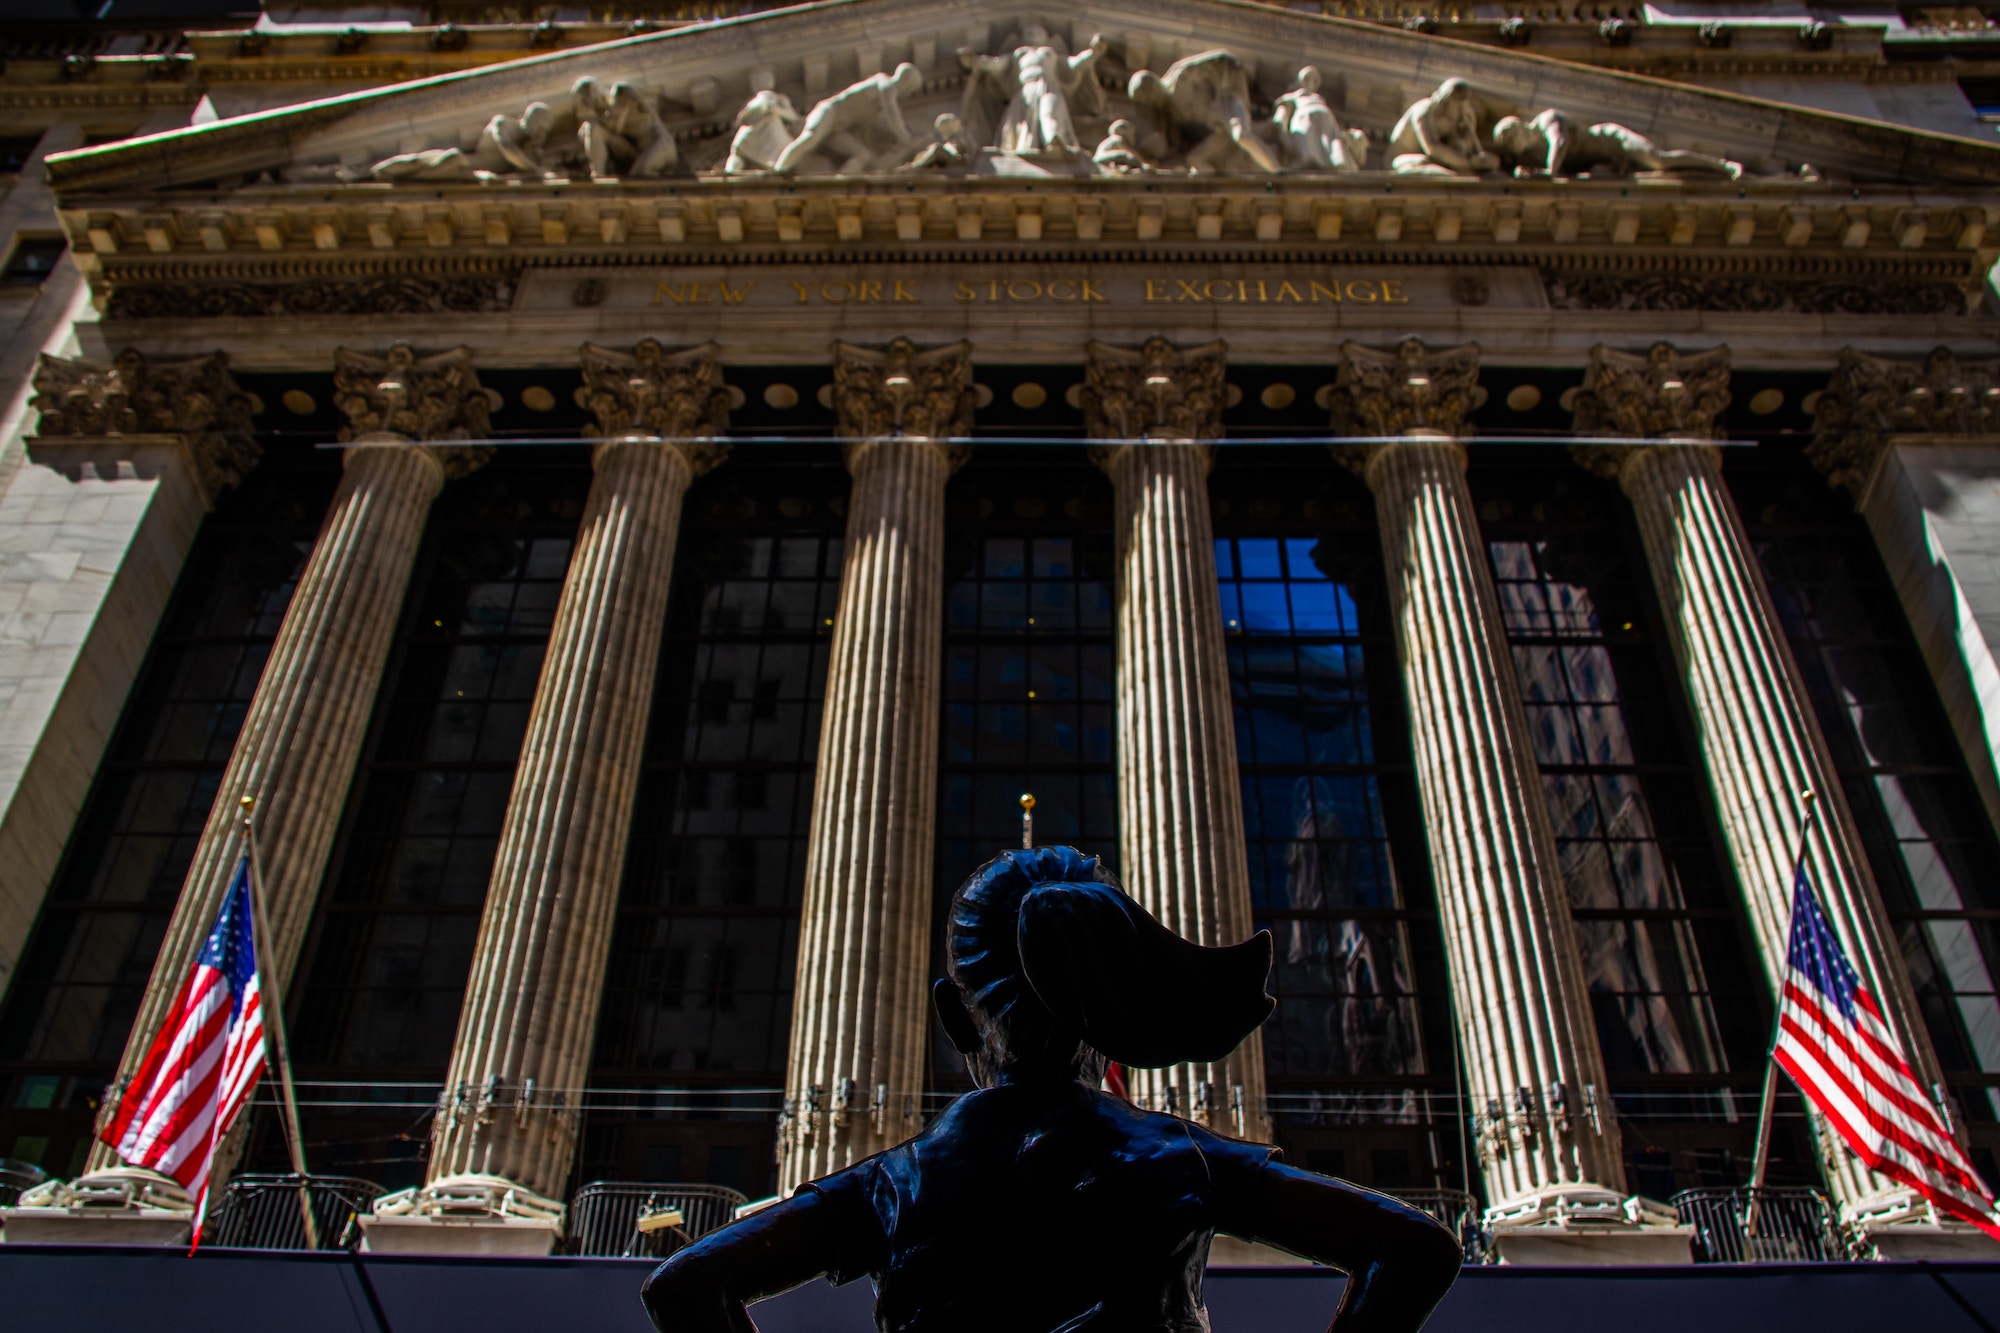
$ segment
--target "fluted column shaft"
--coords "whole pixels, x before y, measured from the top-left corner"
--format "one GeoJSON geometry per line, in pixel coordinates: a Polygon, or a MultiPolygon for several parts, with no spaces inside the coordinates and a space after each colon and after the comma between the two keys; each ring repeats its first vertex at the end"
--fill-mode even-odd
{"type": "Polygon", "coordinates": [[[434,1126],[430,1181],[464,1173],[493,1174],[545,1196],[560,1195],[575,1152],[578,1099],[586,1081],[656,675],[682,503],[694,471],[681,447],[651,439],[613,439],[596,446],[594,477],[563,587],[501,834],[448,1076],[447,1099],[434,1126]]]}
{"type": "Polygon", "coordinates": [[[1609,1098],[1555,844],[1499,606],[1466,480],[1464,449],[1446,436],[1417,436],[1374,449],[1365,474],[1375,496],[1409,705],[1414,756],[1455,999],[1458,1028],[1491,1204],[1502,1208],[1577,1185],[1623,1190],[1619,1131],[1609,1098]]]}
{"type": "MultiPolygon", "coordinates": [[[[1684,674],[1716,805],[1768,979],[1777,992],[1785,972],[1794,864],[1803,824],[1801,790],[1817,792],[1818,817],[1805,847],[1808,873],[1864,984],[1878,997],[1921,1082],[1932,1087],[1941,1077],[1855,824],[1739,514],[1722,478],[1718,450],[1707,444],[1688,442],[1632,450],[1618,474],[1633,506],[1676,656],[1684,674]]],[[[1841,1149],[1827,1152],[1830,1185],[1844,1205],[1897,1188],[1841,1149]]]]}
{"type": "MultiPolygon", "coordinates": [[[[377,436],[345,450],[343,476],[259,680],[173,914],[119,1067],[121,1085],[137,1071],[215,919],[242,852],[240,799],[255,796],[262,883],[271,933],[267,973],[282,996],[294,969],[359,755],[431,503],[445,480],[445,468],[433,450],[396,437],[377,436]]],[[[99,1143],[92,1150],[91,1169],[116,1165],[113,1150],[99,1143]]]]}
{"type": "MultiPolygon", "coordinates": [[[[1213,446],[1173,442],[1110,446],[1099,455],[1114,485],[1118,542],[1116,701],[1121,877],[1128,892],[1178,935],[1206,946],[1235,945],[1254,931],[1235,736],[1207,486],[1213,446]]],[[[1262,1038],[1254,1035],[1222,1061],[1131,1072],[1129,1088],[1142,1105],[1186,1115],[1234,1136],[1268,1142],[1262,1038]]]]}
{"type": "Polygon", "coordinates": [[[917,1130],[928,1016],[925,986],[932,898],[941,664],[944,492],[954,459],[943,442],[908,438],[867,440],[849,448],[848,465],[853,475],[839,604],[825,694],[803,905],[787,1086],[788,1112],[780,1130],[780,1192],[898,1143],[917,1130]]]}

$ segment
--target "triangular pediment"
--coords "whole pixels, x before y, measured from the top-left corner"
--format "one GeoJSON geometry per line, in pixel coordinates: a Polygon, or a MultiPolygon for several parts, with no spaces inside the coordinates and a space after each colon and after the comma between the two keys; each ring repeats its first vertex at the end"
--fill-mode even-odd
{"type": "MultiPolygon", "coordinates": [[[[1321,72],[1325,102],[1345,129],[1369,136],[1363,171],[1386,171],[1394,155],[1386,143],[1403,110],[1450,78],[1465,79],[1476,98],[1482,134],[1502,115],[1529,117],[1553,107],[1579,125],[1615,121],[1668,150],[1693,150],[1741,163],[1750,177],[1797,179],[1801,169],[1853,183],[1910,182],[1933,189],[2000,182],[2000,146],[1365,24],[1230,0],[1095,0],[1064,6],[1028,2],[985,5],[974,15],[952,0],[835,0],[539,56],[225,120],[49,158],[51,178],[66,206],[118,195],[228,190],[241,185],[411,190],[439,178],[417,170],[385,179],[375,171],[387,159],[427,152],[479,153],[483,132],[496,115],[518,119],[533,102],[548,106],[536,152],[564,181],[586,177],[572,90],[586,76],[604,90],[629,83],[674,139],[673,166],[645,175],[648,189],[720,176],[745,105],[763,88],[801,114],[864,77],[911,62],[922,75],[901,93],[901,112],[920,149],[942,112],[964,115],[964,152],[933,157],[936,170],[991,174],[1008,71],[967,73],[960,51],[1005,58],[1028,23],[1042,24],[1065,55],[1103,35],[1103,51],[1071,100],[1082,161],[1027,154],[1025,173],[1091,174],[1090,156],[1121,117],[1136,123],[1136,154],[1170,172],[1185,173],[1193,138],[1163,138],[1159,85],[1135,100],[1133,74],[1144,69],[1165,77],[1185,58],[1226,51],[1240,67],[1266,141],[1270,111],[1308,64],[1321,72]]],[[[881,151],[864,130],[790,164],[802,182],[842,171],[887,175],[910,153],[881,151]]],[[[1271,172],[1253,145],[1250,152],[1211,152],[1207,163],[1226,175],[1271,172]]],[[[1328,170],[1294,157],[1280,171],[1308,175],[1328,170]]],[[[795,122],[780,119],[770,133],[796,132],[795,122]]]]}

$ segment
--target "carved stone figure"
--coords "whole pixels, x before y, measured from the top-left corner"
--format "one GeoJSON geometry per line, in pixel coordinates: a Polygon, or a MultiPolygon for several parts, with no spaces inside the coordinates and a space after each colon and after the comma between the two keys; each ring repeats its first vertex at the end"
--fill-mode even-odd
{"type": "Polygon", "coordinates": [[[40,439],[172,434],[184,440],[202,492],[212,501],[223,489],[238,484],[262,456],[252,431],[252,398],[241,390],[229,372],[226,352],[180,362],[151,363],[137,350],[127,349],[110,362],[41,355],[34,375],[31,407],[41,413],[35,435],[40,439]]]}
{"type": "Polygon", "coordinates": [[[575,402],[595,416],[595,424],[584,428],[586,436],[605,438],[640,436],[679,441],[697,475],[720,462],[727,452],[727,442],[716,438],[727,433],[730,397],[714,342],[669,354],[657,340],[644,338],[628,353],[586,342],[579,351],[584,384],[575,391],[575,402]]]}
{"type": "Polygon", "coordinates": [[[1623,176],[1639,170],[1715,172],[1737,180],[1745,171],[1741,163],[1697,152],[1661,149],[1647,137],[1617,123],[1582,124],[1559,110],[1547,109],[1526,122],[1515,116],[1502,117],[1494,126],[1490,137],[1504,164],[1511,164],[1515,176],[1623,176]]]}
{"type": "MultiPolygon", "coordinates": [[[[382,357],[338,347],[335,353],[335,404],[349,421],[337,437],[344,443],[372,435],[390,434],[425,443],[487,438],[490,434],[489,416],[495,397],[480,385],[469,348],[461,347],[421,358],[408,343],[397,343],[382,357]]],[[[458,476],[474,470],[491,456],[492,446],[436,450],[449,475],[458,476]]]]}
{"type": "Polygon", "coordinates": [[[1229,947],[1206,948],[1180,938],[1127,895],[1096,858],[1064,846],[1002,852],[957,889],[948,915],[946,976],[932,988],[939,1023],[978,1084],[907,1142],[801,1187],[792,1195],[680,1250],[646,1281],[642,1300],[661,1333],[748,1333],[747,1302],[829,1274],[836,1283],[873,1275],[878,1329],[930,1333],[953,1329],[1191,1330],[1208,1328],[1201,1283],[1214,1231],[1252,1236],[1348,1273],[1334,1327],[1372,1333],[1414,1333],[1458,1276],[1459,1239],[1419,1211],[1386,1196],[1284,1164],[1270,1145],[1239,1141],[1099,1089],[1109,1060],[1140,1069],[1223,1058],[1254,1033],[1274,1007],[1264,990],[1273,952],[1268,931],[1229,947]]]}
{"type": "Polygon", "coordinates": [[[555,175],[541,159],[558,116],[546,103],[534,102],[518,118],[502,114],[494,115],[481,132],[477,145],[469,152],[455,148],[432,149],[393,156],[376,163],[370,172],[376,179],[386,181],[413,180],[457,181],[498,179],[515,173],[544,180],[555,175]]]}
{"type": "Polygon", "coordinates": [[[768,88],[757,90],[735,117],[736,130],[722,170],[725,176],[745,175],[771,171],[796,136],[802,118],[787,95],[768,88]]]}
{"type": "Polygon", "coordinates": [[[988,57],[961,50],[960,59],[970,73],[966,96],[966,117],[980,141],[988,138],[980,132],[991,126],[991,144],[1000,152],[1020,155],[1081,153],[1072,115],[1072,101],[1085,116],[1102,113],[1103,99],[1091,68],[1108,46],[1102,35],[1093,35],[1087,47],[1073,55],[1039,23],[1024,25],[1018,46],[1005,55],[988,57]],[[992,125],[992,107],[1002,107],[997,125],[992,125]]]}
{"type": "Polygon", "coordinates": [[[1388,147],[1391,170],[1405,174],[1470,175],[1499,169],[1499,159],[1481,146],[1478,125],[1479,100],[1464,79],[1448,78],[1431,94],[1414,102],[1392,127],[1388,147]]]}
{"type": "Polygon", "coordinates": [[[1275,100],[1273,120],[1281,146],[1285,149],[1288,166],[1306,170],[1358,170],[1365,165],[1369,138],[1363,129],[1344,129],[1321,91],[1322,80],[1318,68],[1306,65],[1298,71],[1296,87],[1275,100]]]}
{"type": "Polygon", "coordinates": [[[1921,362],[1892,360],[1845,349],[1827,389],[1821,393],[1814,415],[1814,438],[1806,453],[1832,484],[1845,486],[1860,497],[1891,438],[1898,435],[1986,435],[2000,429],[2000,361],[1960,361],[1950,349],[1939,347],[1921,362]]]}
{"type": "Polygon", "coordinates": [[[1130,120],[1119,119],[1112,122],[1105,137],[1099,144],[1093,154],[1093,159],[1101,170],[1114,174],[1131,174],[1154,171],[1156,167],[1141,154],[1136,145],[1139,131],[1130,120]]]}
{"type": "MultiPolygon", "coordinates": [[[[1341,344],[1339,369],[1332,397],[1332,428],[1341,435],[1368,438],[1393,437],[1415,432],[1433,432],[1457,438],[1466,432],[1468,418],[1485,397],[1478,385],[1480,349],[1477,344],[1434,350],[1416,338],[1408,338],[1393,351],[1374,349],[1351,341],[1341,344]]],[[[1342,455],[1343,461],[1354,463],[1368,448],[1364,445],[1354,456],[1342,455]]]]}
{"type": "Polygon", "coordinates": [[[1221,416],[1225,399],[1226,344],[1218,341],[1183,352],[1165,338],[1153,337],[1135,351],[1092,340],[1086,344],[1086,376],[1081,395],[1087,432],[1092,438],[1120,440],[1142,439],[1213,440],[1222,434],[1221,416]]]}
{"type": "Polygon", "coordinates": [[[834,397],[841,435],[852,440],[900,437],[947,439],[969,436],[977,398],[970,355],[972,346],[967,340],[920,352],[908,338],[896,338],[881,350],[836,342],[834,346],[834,397]]]}
{"type": "Polygon", "coordinates": [[[911,159],[896,169],[902,172],[913,172],[936,168],[958,168],[968,166],[977,155],[977,147],[966,133],[961,118],[953,112],[943,112],[934,119],[935,140],[921,147],[911,159]]]}
{"type": "Polygon", "coordinates": [[[1183,151],[1188,169],[1198,172],[1233,170],[1245,156],[1259,170],[1275,174],[1283,169],[1271,146],[1259,137],[1251,111],[1248,73],[1240,60],[1229,51],[1215,50],[1176,61],[1163,76],[1144,69],[1132,74],[1127,94],[1151,122],[1148,149],[1157,139],[1161,156],[1183,151]]]}
{"type": "Polygon", "coordinates": [[[806,117],[801,134],[786,147],[771,169],[778,175],[796,172],[807,158],[824,148],[841,155],[839,171],[846,175],[902,160],[910,151],[914,138],[905,121],[901,101],[921,91],[923,77],[915,65],[904,61],[892,73],[871,75],[818,103],[806,117]]]}
{"type": "Polygon", "coordinates": [[[617,82],[607,96],[593,77],[580,78],[572,89],[572,105],[577,125],[576,133],[593,179],[656,177],[672,169],[678,162],[677,144],[651,100],[631,83],[617,82]]]}

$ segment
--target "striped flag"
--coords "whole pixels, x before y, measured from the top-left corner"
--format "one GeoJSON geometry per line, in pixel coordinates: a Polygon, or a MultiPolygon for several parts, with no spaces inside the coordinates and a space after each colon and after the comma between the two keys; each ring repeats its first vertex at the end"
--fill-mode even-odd
{"type": "Polygon", "coordinates": [[[197,1199],[196,1237],[205,1211],[208,1178],[215,1148],[251,1095],[265,1065],[265,1041],[252,918],[250,869],[247,857],[240,864],[217,919],[174,1006],[100,1136],[128,1164],[155,1170],[173,1178],[197,1199]]]}
{"type": "Polygon", "coordinates": [[[1786,972],[1774,1058],[1868,1168],[1914,1188],[1940,1212],[1958,1216],[2000,1240],[2000,1214],[1935,1103],[1921,1085],[1874,998],[1862,985],[1823,912],[1802,866],[1796,873],[1786,972]]]}

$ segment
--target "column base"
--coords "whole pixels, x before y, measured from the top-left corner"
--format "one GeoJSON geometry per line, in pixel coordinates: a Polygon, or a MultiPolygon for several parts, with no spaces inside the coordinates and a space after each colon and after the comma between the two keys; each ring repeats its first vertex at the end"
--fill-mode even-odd
{"type": "Polygon", "coordinates": [[[359,1219],[365,1252],[523,1257],[542,1257],[552,1253],[563,1232],[564,1205],[497,1176],[476,1174],[448,1177],[425,1186],[386,1195],[376,1201],[370,1215],[359,1219]]]}
{"type": "Polygon", "coordinates": [[[1921,1196],[1905,1188],[1859,1201],[1843,1210],[1845,1222],[1864,1246],[1872,1249],[1876,1257],[1885,1261],[2000,1261],[2000,1243],[1969,1223],[1936,1213],[1921,1196]]]}
{"type": "Polygon", "coordinates": [[[171,1246],[188,1244],[191,1234],[194,1205],[180,1185],[165,1175],[139,1168],[117,1167],[90,1173],[71,1182],[50,1181],[23,1194],[17,1206],[0,1209],[0,1232],[7,1243],[38,1243],[171,1246]]]}
{"type": "Polygon", "coordinates": [[[1681,1225],[1673,1210],[1637,1196],[1624,1196],[1595,1186],[1583,1185],[1549,1190],[1490,1209],[1485,1219],[1499,1263],[1520,1266],[1680,1265],[1692,1263],[1691,1244],[1694,1228],[1681,1225]]]}

